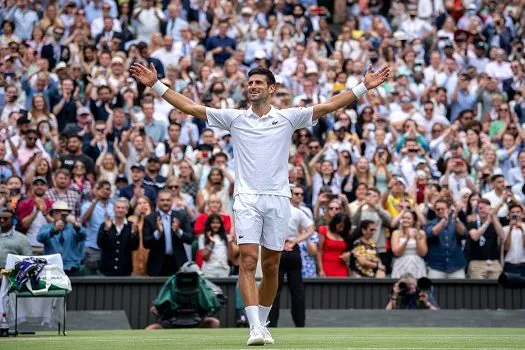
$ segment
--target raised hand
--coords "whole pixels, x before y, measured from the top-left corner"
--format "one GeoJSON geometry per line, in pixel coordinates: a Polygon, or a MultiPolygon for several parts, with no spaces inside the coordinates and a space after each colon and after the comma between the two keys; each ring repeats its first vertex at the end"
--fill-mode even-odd
{"type": "Polygon", "coordinates": [[[149,68],[146,67],[139,63],[134,63],[130,68],[131,76],[144,85],[151,87],[154,85],[157,80],[157,72],[153,64],[151,62],[149,68]]]}
{"type": "Polygon", "coordinates": [[[389,76],[391,71],[389,66],[386,65],[378,71],[376,72],[372,72],[372,69],[371,64],[368,68],[364,78],[363,82],[365,86],[368,90],[372,89],[378,86],[384,82],[388,77],[389,76]]]}

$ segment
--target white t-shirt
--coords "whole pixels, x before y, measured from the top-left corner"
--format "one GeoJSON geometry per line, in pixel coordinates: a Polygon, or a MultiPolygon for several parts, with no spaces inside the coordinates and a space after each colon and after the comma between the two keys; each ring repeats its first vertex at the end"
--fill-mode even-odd
{"type": "MultiPolygon", "coordinates": [[[[525,250],[523,242],[524,238],[523,233],[519,228],[513,227],[512,231],[510,232],[511,236],[511,246],[505,257],[505,262],[508,262],[512,264],[518,264],[525,263],[525,250]]],[[[504,236],[506,240],[509,233],[510,226],[505,226],[503,229],[504,236]]],[[[525,226],[524,228],[522,224],[522,229],[525,230],[525,226]]]]}
{"type": "Polygon", "coordinates": [[[279,110],[272,106],[270,112],[266,115],[259,117],[251,110],[205,108],[209,126],[223,129],[230,132],[234,146],[235,172],[236,185],[234,195],[241,194],[265,194],[291,197],[288,178],[288,160],[292,134],[295,130],[312,126],[313,108],[292,108],[279,110]]]}
{"type": "Polygon", "coordinates": [[[288,225],[288,229],[286,234],[285,239],[295,238],[299,234],[298,230],[304,230],[315,223],[309,218],[307,214],[300,209],[292,205],[291,206],[290,219],[288,225]]]}

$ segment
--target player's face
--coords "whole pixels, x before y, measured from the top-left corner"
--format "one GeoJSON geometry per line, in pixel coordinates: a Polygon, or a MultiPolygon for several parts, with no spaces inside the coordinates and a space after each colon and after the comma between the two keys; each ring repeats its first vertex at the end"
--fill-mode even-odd
{"type": "Polygon", "coordinates": [[[269,100],[271,94],[275,93],[275,85],[271,85],[269,86],[265,76],[263,75],[256,74],[248,78],[248,100],[252,103],[260,103],[265,102],[269,100]]]}

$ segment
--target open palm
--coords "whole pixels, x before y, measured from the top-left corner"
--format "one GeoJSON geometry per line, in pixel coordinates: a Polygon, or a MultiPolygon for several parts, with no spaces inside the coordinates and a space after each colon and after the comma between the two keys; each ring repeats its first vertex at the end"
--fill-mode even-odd
{"type": "Polygon", "coordinates": [[[372,72],[372,68],[370,65],[368,68],[364,78],[364,83],[365,87],[369,90],[374,88],[378,86],[384,82],[388,77],[389,76],[391,71],[389,66],[385,65],[385,66],[380,69],[380,70],[376,72],[372,72]]]}
{"type": "Polygon", "coordinates": [[[139,63],[135,63],[129,68],[133,78],[137,79],[139,82],[146,86],[151,87],[154,85],[157,80],[157,72],[153,64],[151,62],[149,68],[148,68],[143,65],[139,63]]]}

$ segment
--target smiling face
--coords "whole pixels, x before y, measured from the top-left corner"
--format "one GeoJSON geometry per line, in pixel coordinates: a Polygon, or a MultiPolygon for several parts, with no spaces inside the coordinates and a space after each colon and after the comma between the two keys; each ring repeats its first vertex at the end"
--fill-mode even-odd
{"type": "Polygon", "coordinates": [[[259,74],[255,74],[249,77],[248,84],[248,100],[253,104],[259,104],[267,102],[275,91],[275,85],[268,85],[267,78],[263,75],[259,74]]]}

